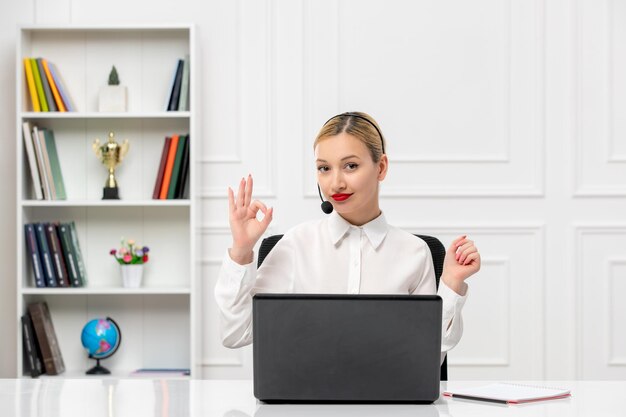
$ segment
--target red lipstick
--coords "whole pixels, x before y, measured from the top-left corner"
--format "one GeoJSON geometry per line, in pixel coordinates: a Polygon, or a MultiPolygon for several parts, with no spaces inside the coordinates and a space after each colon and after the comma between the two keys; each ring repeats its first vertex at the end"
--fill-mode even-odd
{"type": "Polygon", "coordinates": [[[348,199],[352,194],[344,194],[338,193],[340,194],[336,194],[332,195],[332,198],[336,201],[344,201],[348,199]]]}

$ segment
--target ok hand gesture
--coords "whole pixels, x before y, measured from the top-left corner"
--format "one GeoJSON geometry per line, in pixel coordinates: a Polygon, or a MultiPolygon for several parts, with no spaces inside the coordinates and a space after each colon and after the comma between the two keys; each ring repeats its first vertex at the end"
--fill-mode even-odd
{"type": "Polygon", "coordinates": [[[273,212],[273,208],[268,209],[261,201],[256,200],[252,201],[253,180],[250,174],[247,179],[242,178],[240,182],[238,192],[236,196],[231,188],[228,188],[229,210],[229,220],[233,242],[232,247],[229,252],[232,259],[239,264],[246,264],[253,261],[253,247],[266,230],[272,220],[273,212]],[[259,210],[264,214],[263,220],[259,221],[256,216],[259,210]]]}

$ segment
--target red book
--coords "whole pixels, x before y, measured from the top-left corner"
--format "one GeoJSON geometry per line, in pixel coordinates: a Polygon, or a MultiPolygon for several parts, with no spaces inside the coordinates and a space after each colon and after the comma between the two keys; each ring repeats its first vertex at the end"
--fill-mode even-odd
{"type": "Polygon", "coordinates": [[[172,171],[176,154],[177,147],[179,139],[178,135],[172,136],[170,145],[168,153],[167,161],[164,172],[163,181],[160,192],[159,199],[166,199],[172,175],[172,171]]]}
{"type": "Polygon", "coordinates": [[[163,148],[161,158],[157,175],[154,189],[152,197],[154,199],[159,199],[160,195],[160,192],[163,181],[164,172],[166,164],[168,157],[168,153],[171,141],[171,137],[166,137],[163,148]]]}

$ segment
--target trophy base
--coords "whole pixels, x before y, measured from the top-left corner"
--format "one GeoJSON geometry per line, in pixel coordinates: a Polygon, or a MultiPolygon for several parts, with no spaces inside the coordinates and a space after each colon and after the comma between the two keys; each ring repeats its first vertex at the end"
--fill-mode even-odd
{"type": "Polygon", "coordinates": [[[103,195],[102,199],[104,200],[111,199],[120,199],[119,194],[119,189],[116,187],[104,187],[103,190],[103,195]]]}

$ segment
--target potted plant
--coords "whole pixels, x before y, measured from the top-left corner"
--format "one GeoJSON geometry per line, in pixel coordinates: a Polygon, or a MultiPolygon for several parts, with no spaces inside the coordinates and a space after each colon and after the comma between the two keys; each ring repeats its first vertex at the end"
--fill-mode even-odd
{"type": "Polygon", "coordinates": [[[120,85],[119,76],[115,66],[113,65],[109,75],[108,85],[101,87],[99,94],[99,112],[125,112],[127,109],[127,87],[120,85]]]}
{"type": "Polygon", "coordinates": [[[118,250],[114,248],[110,250],[110,254],[114,257],[120,266],[123,286],[129,288],[137,288],[141,286],[144,264],[148,262],[149,258],[149,247],[139,245],[132,239],[127,240],[122,237],[121,246],[118,250]]]}

